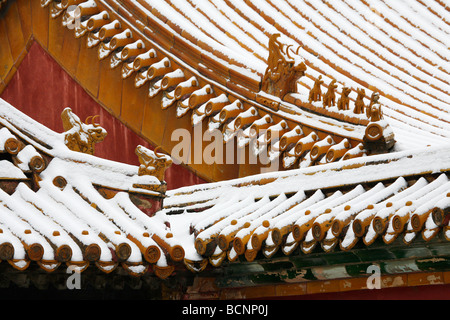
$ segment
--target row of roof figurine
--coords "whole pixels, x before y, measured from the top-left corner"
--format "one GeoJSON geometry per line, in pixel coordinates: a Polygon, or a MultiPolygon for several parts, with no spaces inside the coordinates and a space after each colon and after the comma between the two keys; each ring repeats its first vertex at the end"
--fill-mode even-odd
{"type": "MultiPolygon", "coordinates": [[[[267,61],[267,68],[263,77],[261,89],[267,93],[282,98],[288,93],[297,91],[295,89],[298,80],[306,74],[307,67],[303,59],[298,54],[300,47],[299,45],[295,51],[292,48],[294,44],[290,43],[284,43],[287,39],[280,40],[284,37],[277,33],[269,37],[269,55],[267,61]]],[[[365,89],[360,87],[357,91],[357,97],[355,101],[355,106],[353,110],[355,114],[365,114],[370,121],[375,122],[383,119],[381,107],[378,101],[380,97],[378,92],[374,91],[371,96],[370,102],[368,106],[364,105],[365,89]]],[[[335,92],[338,86],[334,78],[330,83],[327,91],[323,96],[321,87],[323,84],[322,75],[319,75],[315,80],[313,85],[309,93],[309,103],[317,102],[323,99],[323,107],[328,108],[335,105],[336,96],[335,92]]],[[[349,110],[350,94],[352,89],[344,85],[342,89],[341,96],[337,102],[337,108],[342,111],[349,110]]]]}
{"type": "MultiPolygon", "coordinates": [[[[365,114],[372,121],[380,121],[383,117],[379,102],[379,92],[374,91],[371,96],[369,105],[367,107],[363,100],[365,96],[365,88],[357,88],[357,97],[354,104],[355,105],[353,111],[356,114],[365,114]]],[[[328,86],[327,92],[323,95],[321,87],[323,83],[322,76],[319,75],[309,93],[309,103],[321,101],[323,96],[323,108],[328,108],[336,105],[335,100],[336,96],[335,91],[337,88],[336,80],[333,79],[328,86]]],[[[349,110],[349,103],[350,101],[349,96],[352,89],[345,86],[342,89],[341,97],[337,100],[337,106],[338,110],[349,110]]]]}

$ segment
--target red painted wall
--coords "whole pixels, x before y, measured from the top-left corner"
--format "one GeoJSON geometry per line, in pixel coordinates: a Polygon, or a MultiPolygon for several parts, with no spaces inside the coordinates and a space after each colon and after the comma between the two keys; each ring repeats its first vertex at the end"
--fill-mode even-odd
{"type": "MultiPolygon", "coordinates": [[[[13,78],[3,92],[0,97],[35,120],[57,132],[64,132],[60,115],[64,108],[68,107],[84,121],[88,116],[101,115],[97,120],[108,133],[104,141],[95,145],[95,156],[134,165],[139,165],[138,159],[134,152],[137,145],[141,145],[153,149],[155,148],[132,131],[111,115],[100,105],[76,82],[59,65],[38,43],[34,42],[30,48],[28,53],[22,62],[13,78]]],[[[169,190],[174,188],[206,182],[182,166],[172,165],[166,172],[165,179],[169,190]]]]}

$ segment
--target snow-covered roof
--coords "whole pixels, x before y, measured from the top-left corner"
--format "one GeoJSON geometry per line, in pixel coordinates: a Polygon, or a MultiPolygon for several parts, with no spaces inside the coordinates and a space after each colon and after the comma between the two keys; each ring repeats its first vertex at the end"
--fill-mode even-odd
{"type": "Polygon", "coordinates": [[[269,258],[280,250],[286,255],[297,253],[309,254],[319,247],[325,252],[350,250],[358,243],[368,247],[378,238],[388,245],[398,238],[408,245],[421,236],[426,242],[441,234],[449,241],[448,221],[443,219],[449,208],[450,186],[447,174],[450,167],[449,144],[444,147],[431,147],[408,152],[398,153],[389,157],[382,156],[348,160],[343,164],[328,164],[320,167],[294,170],[287,173],[273,173],[210,184],[182,188],[168,192],[164,210],[167,214],[180,213],[173,220],[183,217],[188,220],[197,253],[215,266],[220,266],[224,260],[235,261],[242,254],[249,261],[254,261],[259,251],[269,258]]]}
{"type": "MultiPolygon", "coordinates": [[[[449,12],[440,2],[425,3],[420,1],[399,1],[393,2],[378,0],[362,1],[344,0],[319,2],[282,0],[278,1],[198,1],[151,1],[142,0],[133,2],[133,9],[140,13],[126,19],[132,23],[141,24],[149,29],[149,37],[154,32],[171,34],[176,44],[179,37],[195,49],[191,52],[179,53],[179,58],[189,63],[195,59],[194,54],[207,56],[226,68],[227,75],[232,73],[241,74],[257,83],[265,72],[269,50],[268,45],[271,34],[280,33],[284,41],[295,48],[299,47],[298,54],[307,66],[306,76],[301,78],[298,85],[298,97],[305,102],[316,78],[322,75],[324,91],[333,78],[339,85],[338,92],[345,85],[352,88],[351,98],[356,99],[356,89],[365,88],[367,98],[375,91],[380,92],[385,114],[394,131],[399,149],[438,144],[446,140],[449,135],[448,97],[450,92],[449,75],[450,65],[447,42],[449,32],[449,12]]],[[[196,63],[217,72],[204,60],[196,63]]]]}
{"type": "MultiPolygon", "coordinates": [[[[2,176],[0,180],[0,256],[18,270],[24,270],[34,261],[42,268],[50,272],[65,263],[83,270],[93,263],[106,274],[120,265],[133,275],[143,275],[151,270],[162,279],[168,277],[180,263],[193,272],[200,272],[209,265],[220,266],[226,258],[233,262],[242,254],[251,262],[260,250],[268,258],[280,249],[288,256],[297,248],[306,254],[319,246],[326,252],[336,250],[351,250],[359,241],[368,246],[379,237],[388,245],[401,236],[405,243],[412,243],[419,235],[428,242],[439,234],[449,240],[448,222],[445,218],[449,208],[450,185],[447,175],[450,165],[450,146],[421,148],[416,150],[354,159],[286,172],[269,173],[233,180],[188,187],[167,191],[161,208],[163,195],[148,189],[135,188],[134,183],[140,178],[137,167],[118,163],[69,150],[63,142],[63,134],[56,133],[37,123],[2,100],[0,104],[1,124],[0,147],[7,160],[2,160],[2,176]]],[[[147,183],[161,184],[150,176],[147,183]]]]}
{"type": "Polygon", "coordinates": [[[424,4],[420,2],[393,4],[386,1],[346,1],[313,3],[306,1],[297,2],[285,0],[274,3],[269,1],[147,1],[119,2],[104,0],[92,0],[75,4],[82,17],[82,23],[73,25],[73,11],[58,2],[45,1],[40,4],[49,9],[52,18],[62,17],[63,26],[73,29],[75,37],[86,42],[87,47],[98,51],[98,59],[107,61],[112,69],[121,68],[122,79],[133,77],[136,89],[147,88],[152,105],[159,105],[163,110],[176,109],[174,121],[190,115],[192,126],[204,125],[209,131],[220,130],[225,142],[234,138],[238,120],[246,117],[240,148],[248,145],[250,127],[257,128],[259,137],[263,140],[265,130],[274,129],[285,121],[288,127],[279,134],[291,140],[288,148],[281,148],[276,143],[270,155],[270,161],[281,161],[283,169],[304,167],[382,152],[402,151],[419,147],[440,145],[448,139],[448,73],[449,65],[444,38],[449,32],[446,22],[448,12],[438,4],[424,4]],[[263,91],[271,50],[270,39],[277,34],[283,52],[295,65],[304,64],[306,69],[296,83],[295,90],[281,97],[263,91]],[[370,114],[355,113],[353,109],[357,102],[363,102],[367,109],[375,92],[379,94],[385,132],[376,136],[382,147],[372,148],[367,142],[370,137],[370,114]],[[322,101],[310,101],[309,94],[319,79],[322,93],[328,90],[332,81],[336,81],[336,99],[343,95],[344,88],[350,88],[350,110],[341,110],[336,106],[324,107],[322,101]],[[325,157],[325,152],[316,158],[311,153],[314,144],[308,144],[305,152],[295,153],[295,144],[313,132],[319,136],[315,143],[324,145],[330,136],[332,140],[325,148],[348,146],[340,149],[339,157],[325,157]],[[359,89],[365,89],[362,98],[358,98],[359,89]],[[299,134],[292,134],[298,125],[301,130],[299,134]],[[255,115],[251,118],[246,114],[250,109],[255,115]],[[256,123],[264,118],[268,118],[267,123],[256,123]]]}
{"type": "Polygon", "coordinates": [[[80,25],[73,24],[69,2],[46,0],[40,2],[54,20],[62,15],[63,26],[68,28],[113,69],[120,67],[120,78],[134,77],[135,88],[147,87],[151,102],[163,109],[176,108],[174,122],[188,114],[193,127],[203,122],[209,130],[220,129],[224,140],[233,138],[237,123],[245,123],[244,136],[238,137],[238,143],[247,146],[252,126],[282,132],[280,141],[271,157],[290,169],[297,162],[299,169],[288,172],[278,172],[172,190],[165,194],[164,207],[149,217],[142,210],[158,207],[148,199],[162,197],[160,193],[139,186],[159,185],[161,181],[151,176],[138,174],[138,167],[113,162],[66,149],[63,135],[43,127],[4,102],[0,101],[0,150],[11,157],[1,161],[0,180],[16,183],[0,192],[1,214],[0,257],[22,271],[33,260],[49,272],[64,262],[84,268],[92,262],[105,272],[113,270],[119,263],[132,274],[140,275],[151,270],[164,279],[181,263],[191,271],[203,271],[209,263],[218,266],[244,255],[251,262],[260,251],[268,258],[281,250],[286,256],[298,252],[352,250],[357,243],[368,247],[378,238],[388,247],[397,238],[410,245],[420,236],[428,242],[440,235],[448,241],[449,181],[449,59],[447,46],[449,13],[439,2],[403,1],[394,3],[380,0],[357,1],[347,0],[314,2],[285,0],[275,1],[248,0],[130,1],[95,0],[75,1],[82,17],[80,25]],[[384,115],[377,128],[385,129],[381,137],[396,143],[393,152],[374,155],[366,150],[370,119],[349,110],[324,109],[320,102],[308,102],[308,93],[320,76],[323,92],[334,78],[338,84],[337,93],[345,86],[352,87],[351,102],[356,102],[356,89],[365,88],[365,103],[374,92],[379,92],[384,115]],[[306,65],[305,75],[297,82],[297,91],[280,98],[261,91],[261,79],[266,72],[270,37],[277,33],[297,63],[306,65]],[[335,152],[311,167],[314,146],[335,152]],[[19,150],[5,148],[9,137],[23,142],[19,150]],[[286,138],[288,148],[281,148],[282,138],[286,138]]]}
{"type": "Polygon", "coordinates": [[[173,272],[166,259],[182,260],[184,255],[183,249],[175,243],[177,239],[167,236],[171,230],[159,217],[151,217],[161,206],[164,195],[160,189],[161,181],[150,175],[139,175],[139,167],[98,158],[92,155],[70,150],[64,143],[64,133],[57,133],[39,124],[4,101],[0,99],[0,152],[4,154],[0,167],[0,227],[2,260],[7,260],[15,269],[24,270],[35,260],[45,271],[53,271],[63,263],[74,266],[82,271],[92,264],[108,274],[120,264],[131,274],[138,275],[145,273],[151,263],[155,266],[155,273],[164,278],[173,272]]]}

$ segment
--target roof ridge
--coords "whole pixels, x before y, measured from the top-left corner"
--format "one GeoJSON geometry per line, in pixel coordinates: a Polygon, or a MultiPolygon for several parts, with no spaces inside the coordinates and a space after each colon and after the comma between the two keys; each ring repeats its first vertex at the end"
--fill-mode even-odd
{"type": "MultiPolygon", "coordinates": [[[[208,119],[211,124],[210,129],[220,129],[224,138],[227,124],[239,118],[239,112],[223,120],[218,115],[226,106],[240,100],[243,107],[241,113],[252,108],[257,110],[256,118],[247,123],[242,129],[248,128],[254,121],[269,114],[276,124],[285,121],[289,130],[300,124],[305,133],[315,131],[321,139],[333,134],[333,144],[337,144],[346,138],[350,144],[347,150],[355,156],[360,156],[364,153],[351,151],[361,143],[365,146],[365,153],[385,152],[391,148],[395,140],[387,122],[370,130],[376,133],[371,141],[365,140],[369,133],[363,129],[371,122],[360,115],[345,115],[340,111],[327,110],[304,102],[289,95],[283,100],[260,91],[259,84],[251,84],[253,80],[244,74],[240,75],[233,69],[226,69],[227,78],[220,80],[219,73],[212,71],[221,64],[204,53],[200,54],[202,60],[194,61],[194,56],[187,56],[185,52],[192,52],[189,38],[184,40],[176,35],[165,34],[162,29],[165,19],[151,24],[147,17],[148,26],[139,24],[140,11],[149,4],[128,2],[112,4],[107,1],[90,1],[90,6],[83,6],[84,2],[76,3],[70,11],[67,6],[47,1],[41,5],[49,7],[53,18],[62,16],[63,26],[74,29],[76,38],[86,37],[87,46],[91,48],[97,47],[99,60],[109,59],[112,70],[122,66],[122,79],[135,75],[135,87],[149,86],[149,99],[156,99],[156,95],[162,93],[161,108],[166,109],[173,106],[177,108],[176,117],[181,118],[191,112],[191,124],[195,126],[208,119]],[[212,113],[207,111],[206,105],[213,106],[217,98],[225,94],[230,104],[219,103],[212,113]],[[73,8],[80,11],[82,22],[78,25],[72,23],[73,8]],[[130,21],[127,9],[138,17],[138,21],[130,21]],[[162,36],[167,36],[171,42],[167,48],[167,40],[158,39],[162,36]],[[157,28],[161,33],[150,33],[150,27],[157,28]],[[193,72],[195,66],[198,71],[193,72]],[[332,120],[334,116],[338,121],[332,120]]],[[[287,169],[299,166],[301,161],[309,159],[310,153],[294,156],[287,169]]],[[[322,153],[318,158],[303,162],[302,166],[326,163],[328,161],[322,153]]],[[[268,160],[273,163],[283,154],[285,150],[278,151],[274,149],[268,160]]],[[[257,135],[264,135],[265,130],[259,130],[257,135]]],[[[330,161],[336,161],[338,157],[329,157],[330,161]]],[[[287,133],[283,130],[280,135],[287,133]]]]}

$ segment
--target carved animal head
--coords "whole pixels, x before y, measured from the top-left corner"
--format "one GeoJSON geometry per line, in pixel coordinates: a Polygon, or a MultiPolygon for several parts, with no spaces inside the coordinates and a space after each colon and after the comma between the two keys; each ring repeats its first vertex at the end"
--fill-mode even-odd
{"type": "Polygon", "coordinates": [[[349,87],[344,87],[343,86],[342,91],[341,95],[346,98],[347,98],[351,92],[351,88],[349,87]]]}
{"type": "Polygon", "coordinates": [[[100,116],[98,115],[94,116],[91,116],[87,117],[84,123],[88,133],[94,140],[95,142],[99,142],[103,141],[107,133],[99,124],[95,122],[95,119],[100,116]],[[89,122],[90,119],[90,124],[89,122]]]}
{"type": "Polygon", "coordinates": [[[99,116],[89,116],[83,124],[78,116],[74,114],[70,108],[65,108],[62,113],[61,116],[65,133],[65,143],[68,148],[72,150],[90,154],[94,154],[94,144],[103,141],[107,134],[106,130],[94,121],[99,116]]]}
{"type": "Polygon", "coordinates": [[[358,99],[361,99],[365,97],[365,89],[363,88],[358,88],[357,91],[358,99]]]}
{"type": "Polygon", "coordinates": [[[372,105],[374,103],[378,103],[378,101],[380,97],[379,93],[375,91],[374,91],[371,96],[371,101],[372,105]]]}
{"type": "Polygon", "coordinates": [[[140,145],[139,144],[136,148],[135,152],[138,157],[140,164],[138,175],[152,175],[158,178],[161,182],[164,181],[164,176],[165,170],[174,162],[168,155],[156,152],[160,148],[157,148],[153,151],[140,145]]]}

